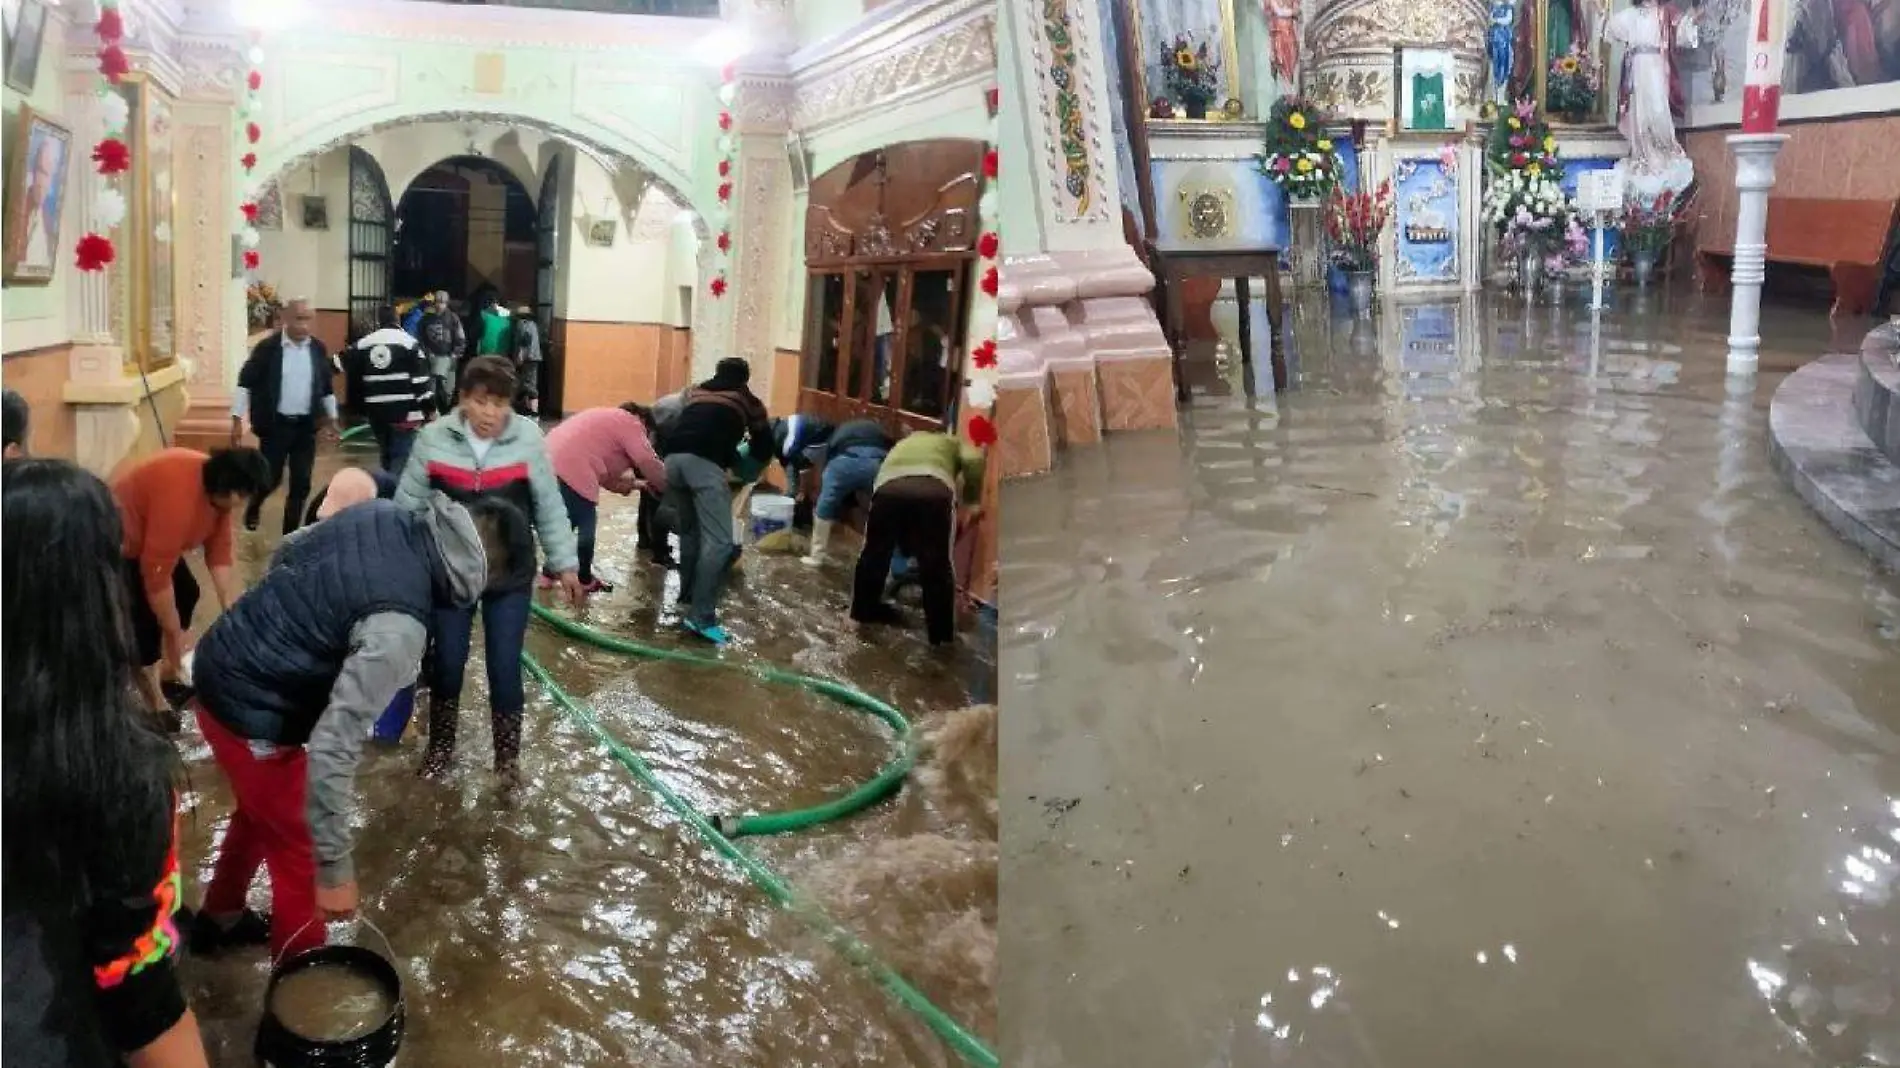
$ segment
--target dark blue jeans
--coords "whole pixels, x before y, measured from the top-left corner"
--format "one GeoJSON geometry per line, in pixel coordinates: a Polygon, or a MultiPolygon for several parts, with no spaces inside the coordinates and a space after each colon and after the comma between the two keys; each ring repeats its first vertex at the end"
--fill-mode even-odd
{"type": "Polygon", "coordinates": [[[485,595],[476,607],[436,609],[433,622],[434,666],[431,681],[431,695],[433,700],[459,703],[470,650],[474,616],[479,606],[484,629],[484,648],[491,707],[497,714],[518,716],[524,705],[523,681],[520,660],[530,615],[531,596],[528,590],[485,595]]]}
{"type": "Polygon", "coordinates": [[[379,460],[384,471],[399,478],[412,450],[418,429],[376,424],[372,424],[372,432],[379,446],[379,460]]]}
{"type": "Polygon", "coordinates": [[[565,482],[560,482],[560,492],[566,508],[568,518],[577,535],[578,573],[581,582],[586,583],[593,581],[594,577],[591,567],[595,552],[598,517],[598,503],[587,500],[568,486],[565,482]]]}

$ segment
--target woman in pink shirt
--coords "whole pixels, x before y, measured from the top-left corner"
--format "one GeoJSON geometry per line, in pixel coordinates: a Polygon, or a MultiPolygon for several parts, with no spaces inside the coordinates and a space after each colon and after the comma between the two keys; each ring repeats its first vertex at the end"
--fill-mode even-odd
{"type": "MultiPolygon", "coordinates": [[[[577,531],[580,579],[589,592],[610,592],[613,587],[592,574],[599,496],[603,489],[628,496],[643,485],[656,493],[666,489],[665,467],[653,444],[653,417],[650,410],[631,401],[616,408],[590,408],[563,421],[547,435],[546,445],[572,525],[577,531]]],[[[551,578],[544,575],[543,586],[550,584],[551,578]]]]}

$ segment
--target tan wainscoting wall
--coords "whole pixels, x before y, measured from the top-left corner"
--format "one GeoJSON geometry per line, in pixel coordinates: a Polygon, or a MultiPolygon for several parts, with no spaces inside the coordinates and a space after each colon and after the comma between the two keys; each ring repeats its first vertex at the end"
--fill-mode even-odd
{"type": "Polygon", "coordinates": [[[76,455],[76,422],[71,408],[64,403],[63,392],[70,373],[70,344],[62,344],[6,355],[0,375],[5,386],[18,392],[30,406],[29,451],[40,456],[72,458],[76,455]]]}
{"type": "Polygon", "coordinates": [[[347,311],[331,309],[319,309],[314,312],[312,335],[322,341],[328,351],[334,353],[340,351],[346,343],[349,331],[349,316],[347,311]]]}
{"type": "Polygon", "coordinates": [[[189,406],[189,399],[185,385],[181,382],[158,390],[152,394],[152,404],[141,399],[134,408],[139,427],[137,436],[126,454],[113,469],[108,480],[115,478],[133,464],[165,447],[154,418],[154,403],[169,437],[177,444],[172,431],[179,426],[189,406]]]}
{"type": "Polygon", "coordinates": [[[765,398],[770,413],[775,417],[792,415],[797,412],[800,390],[800,364],[802,353],[798,350],[776,349],[773,357],[770,395],[765,398]]]}
{"type": "MultiPolygon", "coordinates": [[[[1892,199],[1897,191],[1895,145],[1900,143],[1900,114],[1795,123],[1780,127],[1790,138],[1781,153],[1771,197],[1838,199],[1892,199]]],[[[1726,141],[1733,129],[1687,131],[1683,136],[1685,150],[1694,162],[1699,191],[1697,243],[1733,243],[1736,221],[1735,161],[1726,141]]]]}
{"type": "Polygon", "coordinates": [[[691,364],[690,331],[663,324],[590,321],[555,319],[552,334],[560,352],[558,397],[562,411],[570,414],[587,408],[619,405],[630,400],[645,404],[685,386],[691,364]]]}

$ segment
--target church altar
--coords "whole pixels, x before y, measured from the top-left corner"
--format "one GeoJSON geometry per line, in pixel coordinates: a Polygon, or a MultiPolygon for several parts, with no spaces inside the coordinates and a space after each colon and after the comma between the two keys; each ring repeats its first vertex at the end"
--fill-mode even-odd
{"type": "Polygon", "coordinates": [[[1390,179],[1394,210],[1379,253],[1379,286],[1393,296],[1476,290],[1493,272],[1497,234],[1481,215],[1487,180],[1485,148],[1492,124],[1509,116],[1513,99],[1533,99],[1550,122],[1563,170],[1561,189],[1574,199],[1582,173],[1621,166],[1637,176],[1627,186],[1648,200],[1661,188],[1681,190],[1691,173],[1655,92],[1666,93],[1677,51],[1694,43],[1694,26],[1674,8],[1630,0],[1289,0],[1235,6],[1234,0],[1128,0],[1138,14],[1131,36],[1144,101],[1155,236],[1172,244],[1240,240],[1280,244],[1294,284],[1315,285],[1325,280],[1319,204],[1289,200],[1256,163],[1266,129],[1261,118],[1281,96],[1298,92],[1327,120],[1349,186],[1369,190],[1390,179]],[[1213,41],[1222,99],[1192,120],[1166,98],[1168,48],[1183,37],[1213,41]],[[1637,101],[1642,149],[1636,152],[1616,127],[1622,67],[1612,62],[1612,40],[1633,52],[1651,97],[1637,101]]]}

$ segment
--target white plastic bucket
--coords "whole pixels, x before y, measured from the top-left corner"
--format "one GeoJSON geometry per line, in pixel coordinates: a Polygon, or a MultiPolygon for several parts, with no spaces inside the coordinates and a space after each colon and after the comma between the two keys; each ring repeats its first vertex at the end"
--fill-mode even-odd
{"type": "Polygon", "coordinates": [[[754,542],[768,535],[790,527],[794,513],[794,501],[790,496],[768,495],[753,495],[750,501],[751,534],[754,542]]]}

